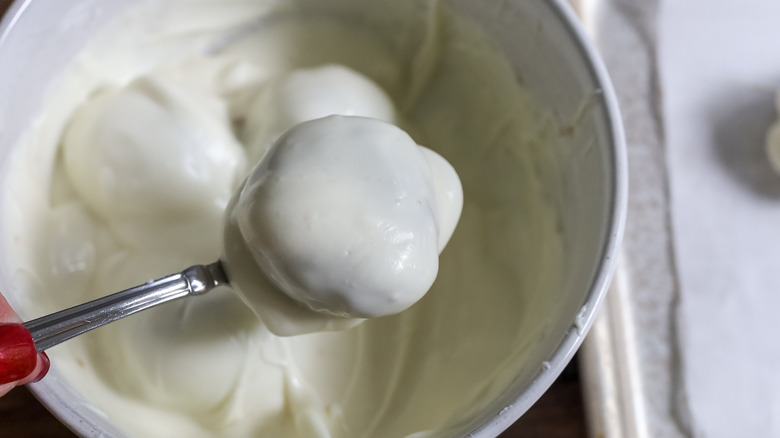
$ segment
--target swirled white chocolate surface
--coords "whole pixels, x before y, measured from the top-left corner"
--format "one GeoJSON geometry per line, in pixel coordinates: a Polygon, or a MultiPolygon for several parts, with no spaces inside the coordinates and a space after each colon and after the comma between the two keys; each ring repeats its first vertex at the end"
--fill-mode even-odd
{"type": "MultiPolygon", "coordinates": [[[[243,297],[227,288],[143,312],[50,350],[55,372],[64,378],[93,406],[129,435],[141,437],[430,437],[463,434],[490,403],[499,411],[505,387],[516,378],[532,378],[543,358],[528,357],[559,300],[562,246],[555,197],[545,179],[560,177],[556,156],[557,123],[524,92],[507,60],[478,29],[436,2],[404,0],[377,3],[347,0],[286,2],[223,0],[188,2],[166,0],[132,7],[121,20],[107,24],[52,90],[40,116],[17,149],[4,186],[5,247],[16,287],[24,291],[23,316],[28,319],[197,264],[217,260],[231,239],[249,239],[292,260],[289,250],[310,241],[318,258],[331,240],[315,232],[289,235],[284,218],[315,202],[304,197],[297,202],[249,178],[244,185],[283,218],[256,229],[244,222],[269,211],[242,204],[223,237],[225,209],[251,169],[268,153],[292,174],[314,158],[303,151],[269,148],[289,127],[334,114],[380,119],[360,129],[393,131],[388,161],[371,163],[362,170],[379,177],[388,162],[412,167],[410,198],[400,197],[399,222],[425,235],[425,257],[418,280],[399,279],[412,292],[392,304],[341,292],[333,309],[323,305],[332,299],[326,264],[307,268],[269,265],[268,281],[292,283],[299,310],[325,317],[295,321],[310,334],[279,338],[268,327],[290,321],[257,314],[246,304],[272,296],[243,291],[243,297]],[[414,301],[433,279],[438,254],[438,275],[427,294],[407,310],[335,332],[328,312],[364,317],[396,312],[414,301]],[[427,212],[408,224],[420,200],[427,212]],[[463,185],[462,215],[457,222],[460,201],[457,176],[463,185]]],[[[343,178],[329,182],[305,181],[340,203],[345,190],[370,189],[343,178]]],[[[382,256],[368,241],[335,250],[366,252],[368,263],[379,263],[382,256]]],[[[371,277],[354,277],[355,286],[384,287],[371,277]]],[[[307,129],[281,138],[282,143],[298,135],[321,138],[307,129]]],[[[378,231],[356,225],[354,237],[378,231]]],[[[402,191],[389,187],[382,195],[392,199],[402,191]]],[[[345,269],[364,267],[332,259],[345,269]]],[[[322,210],[322,220],[342,210],[322,210]]],[[[393,237],[403,248],[403,230],[393,237]]],[[[357,154],[353,141],[341,144],[357,154]]]]}

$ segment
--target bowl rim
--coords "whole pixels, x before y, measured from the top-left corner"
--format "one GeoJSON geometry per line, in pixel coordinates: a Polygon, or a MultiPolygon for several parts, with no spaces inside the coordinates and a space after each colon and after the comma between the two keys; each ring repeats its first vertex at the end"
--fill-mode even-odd
{"type": "MultiPolygon", "coordinates": [[[[495,437],[510,426],[534,404],[558,377],[577,351],[594,322],[608,289],[615,270],[625,227],[628,199],[628,169],[627,152],[623,125],[617,97],[608,72],[594,44],[588,37],[571,5],[565,0],[544,0],[550,7],[551,12],[557,16],[585,64],[588,74],[600,91],[600,106],[604,111],[609,132],[611,146],[608,150],[609,166],[613,179],[608,205],[610,209],[600,259],[575,325],[569,330],[531,384],[517,389],[519,393],[499,412],[466,434],[478,438],[495,437]]],[[[67,418],[68,414],[56,406],[63,402],[46,381],[29,386],[30,390],[45,407],[67,427],[80,436],[91,436],[97,433],[91,425],[84,422],[84,418],[67,418]]],[[[16,0],[10,6],[0,21],[0,45],[6,39],[32,0],[16,0]]]]}
{"type": "Polygon", "coordinates": [[[0,44],[2,44],[9,33],[21,16],[21,15],[31,2],[33,0],[16,0],[11,3],[0,21],[0,44]]]}
{"type": "Polygon", "coordinates": [[[588,292],[575,322],[551,355],[543,364],[541,369],[530,385],[516,389],[521,392],[493,417],[467,433],[468,437],[481,438],[496,437],[524,414],[551,386],[574,356],[593,324],[611,283],[617,264],[626,223],[628,200],[628,161],[624,129],[618,101],[609,73],[594,44],[586,33],[572,6],[565,0],[545,0],[553,14],[557,16],[584,62],[584,66],[599,91],[599,106],[604,111],[611,146],[608,150],[609,167],[614,183],[609,194],[608,203],[610,210],[607,216],[605,239],[602,243],[601,256],[588,292]]]}
{"type": "MultiPolygon", "coordinates": [[[[82,437],[105,436],[102,432],[98,431],[88,422],[89,418],[73,409],[63,409],[67,404],[57,392],[50,381],[43,381],[26,385],[35,398],[68,429],[77,435],[82,437]]],[[[4,43],[6,39],[33,0],[14,0],[0,19],[0,46],[4,43]]],[[[94,415],[100,415],[95,411],[89,411],[94,415]]]]}

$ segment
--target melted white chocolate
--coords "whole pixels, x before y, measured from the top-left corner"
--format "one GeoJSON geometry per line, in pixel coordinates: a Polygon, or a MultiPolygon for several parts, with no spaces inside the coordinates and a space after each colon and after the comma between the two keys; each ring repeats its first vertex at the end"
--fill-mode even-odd
{"type": "MultiPolygon", "coordinates": [[[[286,337],[274,336],[237,294],[227,288],[146,311],[51,349],[52,365],[91,404],[131,436],[413,437],[452,436],[502,395],[504,388],[520,374],[530,375],[538,364],[526,360],[558,301],[562,246],[554,204],[541,181],[556,164],[553,147],[558,125],[524,92],[507,60],[479,30],[437,3],[406,0],[381,3],[346,0],[286,2],[229,0],[167,1],[137,7],[91,42],[50,95],[47,106],[18,149],[9,171],[3,218],[13,238],[4,242],[16,284],[24,293],[25,318],[62,309],[221,256],[223,244],[241,236],[223,238],[223,218],[229,197],[273,140],[292,125],[333,112],[384,120],[400,127],[411,136],[400,141],[428,183],[414,192],[429,211],[420,220],[430,266],[441,248],[436,281],[422,299],[399,314],[370,319],[351,329],[286,337]],[[463,187],[462,218],[441,212],[460,210],[454,167],[463,187]]],[[[307,332],[334,328],[330,315],[293,303],[296,310],[323,318],[295,319],[307,332]]],[[[337,312],[376,316],[374,305],[349,299],[337,312]]],[[[436,273],[429,265],[418,287],[391,312],[412,303],[436,273]]],[[[318,294],[309,304],[317,308],[324,297],[318,294]]]]}

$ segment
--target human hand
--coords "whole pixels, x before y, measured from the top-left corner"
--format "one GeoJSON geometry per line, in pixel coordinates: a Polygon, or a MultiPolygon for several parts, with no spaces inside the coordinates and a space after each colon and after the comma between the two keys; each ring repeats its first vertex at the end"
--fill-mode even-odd
{"type": "Polygon", "coordinates": [[[37,353],[30,332],[21,324],[21,320],[16,314],[1,294],[0,296],[0,396],[4,395],[16,386],[39,381],[49,371],[49,359],[45,353],[37,353]]]}

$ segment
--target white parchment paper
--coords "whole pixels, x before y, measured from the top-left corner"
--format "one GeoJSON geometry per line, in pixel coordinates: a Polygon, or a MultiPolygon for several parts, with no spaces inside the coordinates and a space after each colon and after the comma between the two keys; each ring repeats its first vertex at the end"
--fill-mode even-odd
{"type": "Polygon", "coordinates": [[[729,437],[780,437],[780,177],[772,173],[764,153],[764,134],[776,117],[773,102],[780,87],[780,0],[666,0],[660,14],[660,66],[669,167],[672,221],[680,288],[679,331],[684,381],[695,435],[710,438],[729,437]]]}

